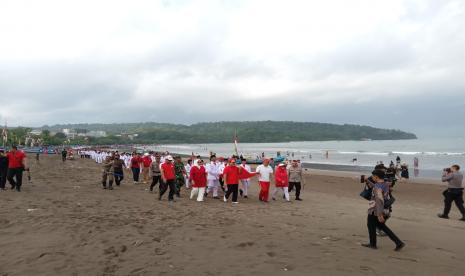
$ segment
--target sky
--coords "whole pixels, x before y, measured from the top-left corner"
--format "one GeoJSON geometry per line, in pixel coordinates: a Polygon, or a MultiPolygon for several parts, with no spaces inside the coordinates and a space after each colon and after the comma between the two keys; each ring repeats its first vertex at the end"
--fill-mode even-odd
{"type": "Polygon", "coordinates": [[[361,124],[419,132],[424,135],[453,132],[462,133],[465,115],[465,1],[431,0],[352,0],[220,1],[179,1],[57,0],[0,0],[0,120],[10,125],[37,126],[65,123],[100,123],[152,121],[189,124],[197,122],[232,120],[282,120],[361,124]]]}

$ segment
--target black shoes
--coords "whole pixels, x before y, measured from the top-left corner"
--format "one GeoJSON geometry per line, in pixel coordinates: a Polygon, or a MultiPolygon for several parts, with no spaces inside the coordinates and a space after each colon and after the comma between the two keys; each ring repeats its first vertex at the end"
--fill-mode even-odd
{"type": "Polygon", "coordinates": [[[301,201],[303,200],[301,198],[297,198],[294,200],[301,201]]]}
{"type": "Polygon", "coordinates": [[[361,244],[361,246],[372,249],[377,249],[377,246],[372,245],[368,243],[369,244],[361,244]]]}
{"type": "Polygon", "coordinates": [[[460,221],[465,221],[465,216],[461,218],[460,221]]]}
{"type": "Polygon", "coordinates": [[[449,217],[447,215],[441,214],[436,215],[440,218],[445,219],[449,219],[449,217]]]}
{"type": "Polygon", "coordinates": [[[401,249],[405,247],[405,243],[401,242],[403,243],[401,243],[397,245],[396,246],[394,250],[396,251],[400,251],[401,249]]]}

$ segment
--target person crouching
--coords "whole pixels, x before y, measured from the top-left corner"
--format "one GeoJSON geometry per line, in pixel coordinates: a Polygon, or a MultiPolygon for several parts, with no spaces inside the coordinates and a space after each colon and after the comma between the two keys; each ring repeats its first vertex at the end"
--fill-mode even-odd
{"type": "Polygon", "coordinates": [[[197,201],[200,202],[204,201],[204,195],[206,187],[207,181],[207,176],[208,174],[204,165],[203,160],[198,160],[197,165],[191,167],[190,170],[190,179],[192,187],[190,198],[191,199],[193,199],[197,194],[197,201]]]}

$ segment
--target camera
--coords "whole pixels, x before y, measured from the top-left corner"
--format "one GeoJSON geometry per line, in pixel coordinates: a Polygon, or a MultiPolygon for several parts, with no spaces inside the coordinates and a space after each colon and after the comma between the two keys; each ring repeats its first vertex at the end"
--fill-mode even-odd
{"type": "Polygon", "coordinates": [[[451,168],[444,168],[443,171],[447,173],[450,173],[451,172],[451,168]]]}

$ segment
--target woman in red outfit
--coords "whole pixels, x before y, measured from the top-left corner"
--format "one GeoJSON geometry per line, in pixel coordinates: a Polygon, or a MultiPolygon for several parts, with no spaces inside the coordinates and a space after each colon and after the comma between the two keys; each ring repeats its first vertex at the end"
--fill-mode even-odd
{"type": "Polygon", "coordinates": [[[207,183],[207,176],[208,174],[204,165],[203,160],[198,160],[196,165],[191,168],[190,173],[190,179],[192,187],[191,195],[190,196],[190,200],[191,198],[192,200],[197,193],[197,201],[200,202],[204,201],[203,199],[207,183]]]}
{"type": "Polygon", "coordinates": [[[289,197],[288,186],[289,183],[288,178],[288,173],[286,168],[286,164],[282,163],[278,165],[278,166],[275,173],[275,187],[272,193],[272,199],[275,200],[277,199],[275,197],[278,191],[283,191],[285,199],[289,202],[290,201],[289,197]]]}

